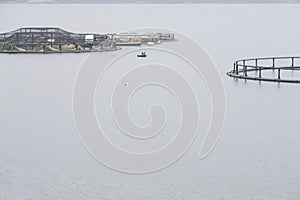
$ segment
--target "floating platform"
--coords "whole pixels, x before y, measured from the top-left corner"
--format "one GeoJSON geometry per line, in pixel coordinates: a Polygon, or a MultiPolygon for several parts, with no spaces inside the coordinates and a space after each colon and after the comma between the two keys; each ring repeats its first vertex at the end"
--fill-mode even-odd
{"type": "Polygon", "coordinates": [[[137,45],[141,45],[146,44],[144,45],[152,46],[158,44],[159,44],[163,41],[173,41],[176,39],[175,38],[174,34],[170,33],[120,33],[113,35],[114,40],[115,39],[117,45],[132,45],[130,46],[137,45]]]}
{"type": "Polygon", "coordinates": [[[110,35],[103,34],[85,33],[72,33],[59,28],[20,28],[20,29],[6,33],[0,34],[0,52],[5,53],[63,53],[78,52],[76,53],[85,52],[97,52],[117,49],[115,42],[110,35]]]}
{"type": "Polygon", "coordinates": [[[106,34],[84,33],[72,33],[59,28],[45,27],[30,27],[28,28],[21,28],[17,30],[1,34],[0,35],[0,53],[72,53],[95,52],[110,51],[120,49],[119,46],[147,45],[151,46],[159,44],[163,41],[170,41],[174,40],[174,34],[168,33],[128,33],[106,34]]]}

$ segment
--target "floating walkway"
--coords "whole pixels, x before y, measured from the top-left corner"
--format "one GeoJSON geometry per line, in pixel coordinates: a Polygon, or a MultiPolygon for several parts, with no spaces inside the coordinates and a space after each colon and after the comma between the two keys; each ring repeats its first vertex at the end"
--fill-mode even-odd
{"type": "Polygon", "coordinates": [[[296,83],[300,83],[300,57],[268,57],[266,58],[260,58],[244,59],[235,61],[233,65],[233,69],[227,73],[228,76],[239,79],[250,80],[262,81],[277,82],[296,83]]]}

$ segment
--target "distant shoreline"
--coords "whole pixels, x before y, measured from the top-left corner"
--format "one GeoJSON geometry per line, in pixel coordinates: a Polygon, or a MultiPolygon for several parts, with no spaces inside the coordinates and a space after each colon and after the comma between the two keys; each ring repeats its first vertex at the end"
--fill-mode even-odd
{"type": "Polygon", "coordinates": [[[255,0],[251,1],[235,0],[173,0],[175,1],[169,0],[124,0],[126,1],[118,0],[64,0],[2,0],[4,1],[0,1],[0,4],[300,4],[300,0],[255,0]]]}

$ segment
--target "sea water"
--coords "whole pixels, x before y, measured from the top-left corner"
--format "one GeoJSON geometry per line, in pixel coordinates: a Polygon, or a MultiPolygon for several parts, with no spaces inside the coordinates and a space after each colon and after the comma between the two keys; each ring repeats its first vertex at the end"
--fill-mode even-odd
{"type": "MultiPolygon", "coordinates": [[[[134,175],[117,172],[101,164],[88,154],[82,145],[78,136],[72,113],[72,93],[78,72],[89,54],[12,55],[0,54],[0,199],[12,200],[21,199],[41,199],[45,200],[62,199],[110,199],[138,200],[177,199],[210,199],[214,200],[229,199],[262,200],[269,199],[280,200],[284,199],[295,200],[300,198],[300,138],[299,130],[300,108],[300,98],[299,85],[234,80],[226,76],[226,72],[231,69],[235,59],[270,56],[291,56],[300,54],[300,5],[294,5],[0,5],[1,32],[11,31],[20,27],[43,26],[59,27],[74,32],[114,33],[131,30],[142,27],[159,27],[178,31],[193,39],[205,49],[221,74],[226,93],[226,118],[221,138],[212,153],[203,160],[199,160],[197,155],[209,121],[210,113],[209,96],[202,79],[193,76],[190,80],[197,94],[201,119],[198,136],[191,147],[182,158],[169,167],[154,173],[139,175],[134,175]]],[[[169,114],[167,129],[166,133],[150,142],[134,143],[116,130],[112,122],[103,113],[109,112],[109,107],[101,105],[101,91],[98,95],[99,101],[95,109],[104,122],[104,126],[111,140],[121,147],[134,151],[150,151],[163,145],[171,138],[178,127],[178,104],[173,96],[158,87],[152,86],[136,94],[129,106],[134,120],[143,126],[150,122],[146,112],[149,105],[158,101],[165,107],[169,114]]],[[[148,59],[163,62],[166,58],[155,51],[148,53],[148,59]]],[[[120,68],[139,64],[140,60],[129,57],[120,68]]],[[[106,52],[107,56],[115,57],[118,52],[106,52]]],[[[185,71],[182,65],[179,70],[185,71]]]]}

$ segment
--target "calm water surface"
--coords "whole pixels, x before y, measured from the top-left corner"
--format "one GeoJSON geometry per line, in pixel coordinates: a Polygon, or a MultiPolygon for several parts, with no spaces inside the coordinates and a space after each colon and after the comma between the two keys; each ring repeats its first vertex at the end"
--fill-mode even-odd
{"type": "MultiPolygon", "coordinates": [[[[62,199],[106,199],[147,200],[168,199],[259,200],[267,200],[300,199],[300,100],[300,85],[263,83],[239,81],[235,81],[225,75],[234,60],[247,57],[300,55],[300,5],[125,5],[0,5],[1,24],[0,33],[27,26],[57,26],[73,32],[118,32],[143,27],[159,27],[173,29],[188,35],[205,48],[221,73],[227,96],[227,115],[222,137],[213,152],[204,160],[198,160],[197,155],[209,117],[208,95],[202,80],[191,79],[201,103],[200,108],[204,127],[199,129],[199,136],[186,154],[180,160],[170,167],[155,173],[144,175],[130,175],[116,172],[102,165],[92,158],[83,148],[77,135],[72,113],[72,97],[73,85],[81,66],[89,54],[31,55],[0,55],[0,199],[12,200],[27,199],[41,199],[45,200],[62,199]]],[[[154,87],[150,87],[135,97],[135,101],[141,104],[131,104],[133,115],[140,124],[147,123],[146,113],[136,110],[153,102],[147,100],[147,95],[164,97],[160,100],[167,105],[171,115],[169,130],[175,130],[178,124],[176,104],[172,96],[154,87]]],[[[124,147],[150,150],[157,145],[162,145],[172,133],[152,143],[131,145],[125,138],[111,134],[112,140],[124,147]]],[[[163,60],[163,56],[152,52],[153,59],[163,60]]],[[[117,52],[109,52],[107,56],[116,56],[117,52]]],[[[137,64],[130,59],[124,63],[137,64]]],[[[110,128],[108,119],[106,126],[110,128]]]]}

